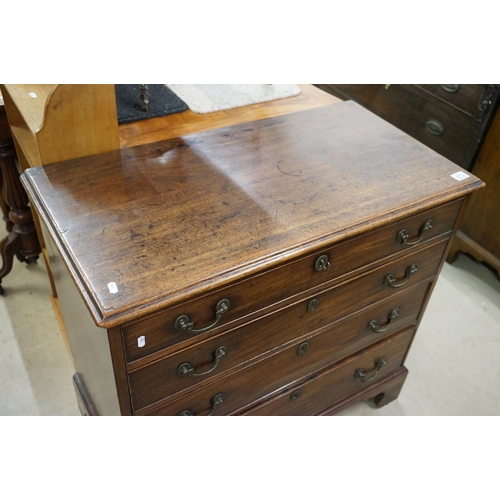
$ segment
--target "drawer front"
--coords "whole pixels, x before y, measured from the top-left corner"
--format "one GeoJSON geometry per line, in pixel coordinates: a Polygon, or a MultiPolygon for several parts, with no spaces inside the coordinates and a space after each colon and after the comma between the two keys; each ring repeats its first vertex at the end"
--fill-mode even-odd
{"type": "Polygon", "coordinates": [[[391,85],[386,89],[384,85],[335,85],[334,88],[365,107],[374,113],[452,161],[463,167],[468,168],[469,159],[474,153],[476,146],[477,123],[459,112],[446,106],[441,106],[403,85],[391,85]]]}
{"type": "Polygon", "coordinates": [[[391,86],[387,92],[387,99],[395,101],[394,106],[398,105],[398,109],[394,109],[388,120],[405,132],[442,155],[461,166],[466,166],[469,157],[475,149],[476,143],[477,124],[465,117],[461,116],[445,107],[440,106],[421,96],[405,89],[398,90],[396,86],[391,86]]]}
{"type": "Polygon", "coordinates": [[[459,200],[409,218],[381,229],[341,243],[314,254],[268,272],[171,309],[139,322],[126,325],[122,330],[127,361],[132,362],[161,350],[184,342],[188,344],[216,335],[242,322],[245,317],[272,304],[276,304],[307,290],[321,285],[328,286],[328,282],[339,278],[349,272],[369,266],[383,259],[403,255],[418,247],[419,238],[423,244],[430,239],[451,232],[463,200],[459,200]],[[217,320],[217,303],[226,298],[230,304],[229,309],[221,315],[217,324],[206,332],[198,333],[189,333],[185,330],[176,329],[176,319],[185,315],[192,322],[194,330],[205,328],[217,320]],[[431,228],[424,231],[425,223],[432,220],[431,228]],[[318,267],[316,263],[323,258],[325,265],[318,267]],[[407,239],[397,238],[403,230],[407,239]]]}
{"type": "MultiPolygon", "coordinates": [[[[313,318],[316,311],[308,312],[306,303],[300,303],[285,310],[227,333],[130,373],[129,379],[134,408],[139,409],[206,380],[213,378],[236,366],[254,359],[287,343],[296,343],[299,338],[308,339],[303,358],[287,363],[293,367],[291,380],[312,370],[318,369],[378,341],[385,336],[416,322],[429,284],[425,282],[367,308],[347,318],[320,329],[314,329],[323,323],[329,324],[328,307],[322,309],[323,319],[313,318]],[[197,376],[188,375],[185,369],[187,362],[197,376]],[[217,354],[222,347],[225,352],[218,360],[217,354]],[[305,365],[297,364],[304,359],[305,365]],[[205,376],[198,374],[208,372],[205,376]]],[[[280,386],[284,381],[273,376],[271,382],[280,386]]],[[[271,390],[268,385],[264,390],[271,390]]]]}
{"type": "Polygon", "coordinates": [[[489,85],[481,84],[420,84],[416,86],[429,93],[448,104],[460,110],[466,114],[472,117],[476,115],[488,89],[489,85]]]}
{"type": "Polygon", "coordinates": [[[399,368],[403,362],[414,332],[414,330],[408,330],[379,344],[372,348],[344,361],[339,365],[329,370],[321,376],[287,392],[270,402],[245,413],[250,416],[304,416],[313,415],[332,405],[336,402],[348,396],[365,389],[371,384],[379,381],[399,368]]]}

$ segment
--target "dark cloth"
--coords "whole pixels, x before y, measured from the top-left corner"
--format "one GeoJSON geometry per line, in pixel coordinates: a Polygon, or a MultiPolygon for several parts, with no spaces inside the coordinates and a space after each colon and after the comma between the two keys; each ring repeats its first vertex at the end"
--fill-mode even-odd
{"type": "Polygon", "coordinates": [[[135,121],[164,116],[185,111],[188,109],[187,104],[163,84],[148,84],[149,102],[148,111],[143,111],[141,105],[141,93],[140,84],[116,84],[115,88],[118,119],[118,124],[129,123],[135,121]]]}

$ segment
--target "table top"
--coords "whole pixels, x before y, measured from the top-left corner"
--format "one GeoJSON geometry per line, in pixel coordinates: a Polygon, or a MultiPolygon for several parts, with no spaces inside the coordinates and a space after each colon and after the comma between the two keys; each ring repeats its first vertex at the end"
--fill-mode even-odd
{"type": "Polygon", "coordinates": [[[97,324],[104,327],[114,326],[222,286],[368,230],[376,228],[408,215],[462,196],[483,185],[478,179],[352,101],[184,136],[179,138],[27,170],[21,177],[29,195],[52,235],[97,324]],[[460,171],[467,176],[459,181],[450,175],[460,171]]]}
{"type": "Polygon", "coordinates": [[[126,148],[178,137],[188,134],[229,126],[315,108],[342,102],[341,100],[310,84],[299,84],[301,91],[300,95],[204,114],[195,113],[190,110],[162,117],[128,123],[119,126],[120,148],[126,148]]]}

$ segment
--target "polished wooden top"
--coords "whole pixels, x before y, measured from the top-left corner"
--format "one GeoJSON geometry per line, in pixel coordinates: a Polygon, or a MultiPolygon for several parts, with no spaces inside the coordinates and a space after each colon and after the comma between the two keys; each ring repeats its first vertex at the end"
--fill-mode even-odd
{"type": "Polygon", "coordinates": [[[460,182],[450,175],[462,169],[353,102],[339,104],[204,132],[166,141],[27,170],[23,175],[23,181],[32,201],[51,232],[97,324],[108,327],[179,302],[318,249],[323,246],[463,195],[483,185],[473,174],[460,182]]]}

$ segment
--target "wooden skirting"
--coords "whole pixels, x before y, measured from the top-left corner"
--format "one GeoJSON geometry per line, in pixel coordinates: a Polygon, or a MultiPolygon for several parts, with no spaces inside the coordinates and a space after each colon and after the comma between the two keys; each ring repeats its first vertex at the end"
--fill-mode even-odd
{"type": "Polygon", "coordinates": [[[494,269],[497,273],[500,280],[500,259],[488,251],[461,231],[458,230],[454,238],[447,260],[450,264],[454,262],[458,256],[460,252],[467,254],[471,256],[478,261],[486,264],[494,269]]]}

